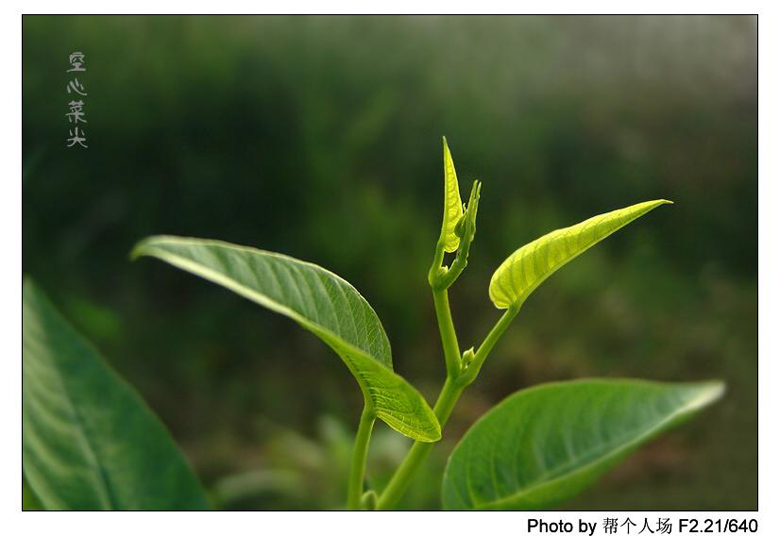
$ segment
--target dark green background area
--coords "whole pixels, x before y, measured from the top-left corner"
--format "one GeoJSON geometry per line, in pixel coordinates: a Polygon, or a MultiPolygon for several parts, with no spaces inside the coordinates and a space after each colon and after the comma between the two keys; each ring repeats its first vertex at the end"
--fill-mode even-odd
{"type": "MultiPolygon", "coordinates": [[[[676,201],[634,223],[563,269],[535,292],[460,403],[425,473],[415,480],[404,507],[437,509],[442,466],[458,437],[491,405],[520,388],[546,381],[590,376],[639,377],[666,381],[723,378],[729,389],[725,399],[686,426],[641,450],[586,494],[562,507],[577,509],[753,509],[757,507],[757,181],[756,19],[751,17],[23,17],[23,267],[162,416],[220,505],[229,508],[335,508],[343,506],[347,466],[362,399],[347,370],[323,344],[291,323],[215,286],[151,260],[128,261],[134,242],[157,233],[216,238],[282,252],[320,264],[352,282],[376,309],[391,339],[396,369],[433,401],[445,373],[426,276],[442,217],[441,135],[447,135],[465,196],[474,177],[484,181],[476,238],[467,270],[450,293],[462,346],[477,346],[499,315],[486,295],[491,273],[514,249],[545,232],[615,208],[658,197],[676,201]],[[67,148],[68,54],[83,51],[87,149],[67,148]]],[[[369,460],[371,484],[381,487],[406,449],[407,440],[378,424],[369,460]]]]}

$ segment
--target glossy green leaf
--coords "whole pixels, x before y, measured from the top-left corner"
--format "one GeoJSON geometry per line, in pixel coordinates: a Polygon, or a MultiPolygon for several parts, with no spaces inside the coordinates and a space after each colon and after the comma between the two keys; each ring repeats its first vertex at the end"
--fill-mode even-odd
{"type": "Polygon", "coordinates": [[[657,207],[672,202],[665,200],[655,200],[641,203],[596,216],[575,225],[553,231],[525,245],[517,250],[501,264],[492,276],[489,289],[490,298],[497,308],[505,309],[513,305],[519,306],[540,284],[562,266],[624,226],[657,207]]]}
{"type": "Polygon", "coordinates": [[[617,380],[595,379],[545,384],[513,394],[484,415],[465,435],[452,453],[445,472],[443,487],[443,504],[446,509],[535,509],[547,507],[574,496],[642,444],[718,399],[725,390],[721,382],[667,384],[636,380],[617,380]]]}
{"type": "Polygon", "coordinates": [[[136,246],[132,256],[151,256],[225,287],[250,300],[290,318],[319,337],[338,354],[358,381],[368,404],[372,405],[378,417],[398,432],[416,440],[432,442],[440,439],[441,433],[438,421],[423,397],[404,379],[393,372],[389,341],[375,312],[353,286],[338,276],[316,265],[279,254],[217,241],[165,236],[147,238],[136,246]]]}
{"type": "Polygon", "coordinates": [[[457,176],[451,154],[445,137],[443,139],[444,173],[444,211],[441,235],[441,239],[444,245],[444,250],[448,252],[453,252],[458,249],[460,242],[460,238],[455,231],[456,226],[463,214],[463,205],[458,184],[457,176]]]}
{"type": "Polygon", "coordinates": [[[84,509],[157,510],[208,509],[209,505],[195,476],[166,429],[135,391],[106,364],[94,348],[69,326],[43,294],[30,280],[25,280],[23,294],[23,477],[45,509],[84,509]]]}

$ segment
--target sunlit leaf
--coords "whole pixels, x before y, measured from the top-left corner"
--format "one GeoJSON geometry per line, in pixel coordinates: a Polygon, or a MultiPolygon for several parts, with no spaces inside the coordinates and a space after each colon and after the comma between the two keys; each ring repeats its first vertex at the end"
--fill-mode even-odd
{"type": "Polygon", "coordinates": [[[657,207],[672,202],[665,200],[655,200],[638,204],[599,215],[572,226],[553,231],[519,248],[498,267],[491,279],[489,290],[490,297],[495,306],[501,309],[520,304],[546,279],[562,266],[619,229],[657,207]]]}
{"type": "Polygon", "coordinates": [[[208,509],[209,505],[190,467],[165,428],[134,390],[111,369],[92,346],[72,329],[33,282],[26,280],[23,293],[23,476],[37,500],[46,509],[100,509],[157,510],[208,509]]]}
{"type": "Polygon", "coordinates": [[[393,372],[389,341],[375,312],[353,286],[338,276],[316,265],[279,254],[217,241],[165,236],[147,238],[136,246],[132,256],[152,256],[224,287],[275,312],[287,316],[319,337],[339,355],[357,380],[369,404],[375,409],[377,416],[398,432],[414,439],[431,442],[440,439],[441,433],[438,421],[423,397],[404,379],[393,372]]]}
{"type": "Polygon", "coordinates": [[[581,380],[546,384],[520,391],[506,399],[483,416],[466,434],[454,450],[448,463],[443,482],[443,504],[446,509],[536,509],[550,506],[574,496],[639,446],[718,399],[725,390],[721,382],[667,384],[635,380],[581,380]]]}
{"type": "Polygon", "coordinates": [[[463,204],[461,198],[456,172],[450,151],[445,137],[443,139],[444,173],[444,211],[441,235],[444,245],[444,250],[448,252],[453,252],[457,250],[460,243],[460,239],[455,230],[456,225],[463,214],[463,204]]]}

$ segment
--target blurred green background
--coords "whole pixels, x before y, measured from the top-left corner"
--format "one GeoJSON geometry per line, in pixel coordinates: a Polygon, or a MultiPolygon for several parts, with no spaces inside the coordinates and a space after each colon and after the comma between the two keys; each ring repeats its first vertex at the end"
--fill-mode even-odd
{"type": "MultiPolygon", "coordinates": [[[[467,270],[450,294],[463,347],[477,345],[499,315],[486,296],[491,273],[514,249],[545,232],[618,207],[661,196],[677,202],[638,221],[567,266],[534,294],[456,409],[443,441],[405,499],[405,508],[438,508],[441,471],[451,448],[471,423],[505,395],[538,382],[587,376],[638,377],[672,381],[723,377],[730,388],[725,399],[694,421],[644,448],[584,495],[562,506],[569,509],[757,509],[757,179],[756,18],[750,17],[337,17],[25,16],[23,25],[23,266],[163,418],[223,508],[302,509],[343,507],[349,453],[362,402],[357,387],[340,360],[319,341],[290,322],[211,284],[152,260],[128,261],[128,252],[138,239],[157,233],[216,238],[286,253],[327,267],[353,283],[376,309],[391,339],[396,369],[433,401],[445,373],[426,276],[440,225],[442,208],[441,135],[447,135],[465,196],[472,178],[484,180],[477,235],[467,270]],[[88,150],[67,149],[68,54],[84,51],[88,150]]],[[[380,422],[371,448],[368,475],[381,488],[409,444],[380,422]]]]}

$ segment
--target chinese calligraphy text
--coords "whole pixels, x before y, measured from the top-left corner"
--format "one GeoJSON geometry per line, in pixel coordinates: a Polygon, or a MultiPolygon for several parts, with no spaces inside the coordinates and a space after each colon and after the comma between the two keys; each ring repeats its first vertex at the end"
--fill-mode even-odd
{"type": "MultiPolygon", "coordinates": [[[[66,90],[70,96],[70,100],[68,103],[69,111],[65,114],[68,119],[70,125],[67,143],[67,148],[76,147],[88,148],[86,141],[86,134],[82,125],[88,122],[84,111],[85,103],[83,97],[86,97],[88,93],[82,81],[73,74],[73,78],[67,83],[66,90]]],[[[85,61],[85,55],[81,52],[76,51],[69,55],[69,64],[71,68],[66,71],[67,73],[86,72],[85,61]]]]}

